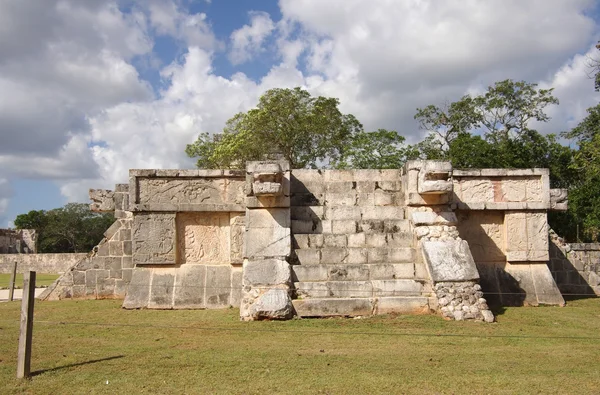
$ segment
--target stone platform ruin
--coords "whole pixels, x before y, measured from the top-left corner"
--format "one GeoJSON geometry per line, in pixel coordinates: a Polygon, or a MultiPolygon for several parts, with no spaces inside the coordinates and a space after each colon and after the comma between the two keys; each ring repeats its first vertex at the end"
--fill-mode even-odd
{"type": "Polygon", "coordinates": [[[550,189],[548,169],[503,169],[453,170],[449,162],[410,161],[400,170],[291,170],[287,162],[249,162],[245,170],[130,170],[130,184],[119,184],[114,191],[90,190],[93,211],[115,212],[116,221],[93,252],[61,277],[42,297],[48,300],[70,298],[122,298],[124,308],[191,309],[239,307],[241,320],[286,319],[294,317],[359,316],[388,313],[417,314],[436,312],[450,319],[494,320],[487,302],[502,305],[564,305],[564,301],[548,267],[549,254],[547,210],[566,210],[566,191],[550,189]]]}

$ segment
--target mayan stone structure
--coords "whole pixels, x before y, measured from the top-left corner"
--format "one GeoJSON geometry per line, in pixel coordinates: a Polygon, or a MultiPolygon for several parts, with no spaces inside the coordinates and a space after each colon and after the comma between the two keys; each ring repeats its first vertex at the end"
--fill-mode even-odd
{"type": "Polygon", "coordinates": [[[130,170],[130,184],[119,184],[114,191],[90,190],[93,211],[115,211],[116,222],[90,255],[67,271],[44,295],[46,299],[114,297],[124,299],[123,308],[186,309],[239,307],[241,320],[288,319],[293,317],[356,316],[391,313],[419,314],[436,312],[448,319],[494,321],[489,305],[561,305],[565,304],[555,280],[558,274],[550,271],[550,248],[547,210],[566,210],[566,190],[550,190],[547,169],[508,170],[504,169],[456,170],[448,162],[410,161],[400,170],[292,170],[285,161],[248,162],[245,170],[130,170]]]}
{"type": "Polygon", "coordinates": [[[0,254],[33,254],[37,252],[37,234],[35,230],[31,229],[0,229],[0,254]]]}

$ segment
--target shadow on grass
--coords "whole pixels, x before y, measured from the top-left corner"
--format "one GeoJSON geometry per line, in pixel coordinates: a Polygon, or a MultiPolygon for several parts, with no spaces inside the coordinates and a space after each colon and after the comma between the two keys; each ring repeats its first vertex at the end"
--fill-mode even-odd
{"type": "Polygon", "coordinates": [[[113,356],[105,358],[93,360],[77,363],[61,366],[49,369],[45,369],[36,371],[31,373],[31,377],[32,377],[46,373],[56,371],[73,367],[91,364],[101,362],[117,359],[123,358],[125,355],[116,355],[118,356],[113,356]]]}

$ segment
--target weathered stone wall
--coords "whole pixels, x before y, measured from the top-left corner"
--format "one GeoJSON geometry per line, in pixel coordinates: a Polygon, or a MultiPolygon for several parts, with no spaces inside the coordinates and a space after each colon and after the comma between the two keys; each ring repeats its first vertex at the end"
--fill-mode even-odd
{"type": "Polygon", "coordinates": [[[87,256],[86,253],[51,253],[47,254],[0,254],[0,273],[11,273],[15,260],[17,263],[17,269],[18,273],[24,273],[30,271],[35,271],[39,273],[57,274],[61,274],[69,270],[75,264],[87,256]]]}
{"type": "Polygon", "coordinates": [[[458,228],[461,238],[467,240],[481,277],[480,282],[488,300],[491,304],[508,305],[517,305],[564,304],[564,300],[555,284],[546,264],[549,259],[547,209],[566,209],[566,193],[562,190],[550,190],[548,169],[474,169],[474,170],[453,170],[453,195],[450,201],[452,207],[457,208],[458,228]]]}
{"type": "Polygon", "coordinates": [[[37,241],[37,235],[35,230],[31,229],[0,229],[0,254],[21,254],[19,253],[27,254],[36,253],[37,249],[36,245],[37,241]]]}
{"type": "Polygon", "coordinates": [[[576,298],[596,295],[600,296],[600,243],[575,243],[567,244],[551,230],[550,235],[550,260],[548,264],[555,280],[562,293],[576,298]]]}
{"type": "Polygon", "coordinates": [[[39,298],[43,300],[55,300],[75,298],[96,299],[102,299],[113,298],[120,299],[124,298],[131,279],[133,266],[131,254],[131,219],[117,219],[105,233],[105,237],[93,250],[82,259],[71,267],[53,284],[42,293],[39,298]]]}
{"type": "Polygon", "coordinates": [[[405,217],[405,204],[402,183],[402,170],[292,170],[291,216],[294,253],[292,270],[294,285],[298,299],[293,302],[299,316],[358,315],[382,314],[390,312],[421,313],[430,311],[431,284],[424,264],[417,261],[413,247],[413,236],[409,222],[405,217]]]}
{"type": "Polygon", "coordinates": [[[221,308],[240,305],[242,276],[246,173],[242,171],[214,170],[130,170],[128,208],[132,214],[132,256],[134,268],[131,281],[123,306],[129,308],[185,309],[190,308],[221,308]]]}

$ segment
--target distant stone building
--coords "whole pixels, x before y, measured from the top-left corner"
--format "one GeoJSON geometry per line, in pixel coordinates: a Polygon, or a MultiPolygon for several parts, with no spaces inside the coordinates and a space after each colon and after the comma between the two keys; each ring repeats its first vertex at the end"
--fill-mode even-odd
{"type": "Polygon", "coordinates": [[[35,230],[31,229],[0,229],[0,254],[13,254],[15,253],[28,254],[37,252],[37,235],[35,230]]]}

